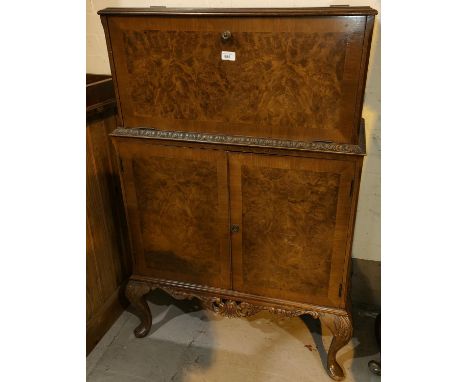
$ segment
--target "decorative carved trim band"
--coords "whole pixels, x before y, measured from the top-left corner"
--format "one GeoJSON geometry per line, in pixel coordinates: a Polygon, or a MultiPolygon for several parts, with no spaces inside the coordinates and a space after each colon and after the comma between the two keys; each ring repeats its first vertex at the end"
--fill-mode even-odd
{"type": "Polygon", "coordinates": [[[213,295],[206,295],[189,290],[185,290],[172,286],[162,284],[155,282],[151,282],[132,280],[132,284],[141,284],[148,288],[146,293],[156,289],[161,289],[176,299],[191,299],[195,298],[199,300],[204,308],[226,317],[232,318],[237,317],[246,317],[254,315],[262,311],[267,311],[276,314],[280,316],[289,318],[298,316],[308,314],[315,318],[319,318],[330,313],[324,311],[309,309],[279,308],[265,304],[254,304],[237,299],[225,298],[213,295]]]}
{"type": "Polygon", "coordinates": [[[140,138],[148,138],[206,143],[249,146],[286,149],[340,153],[362,155],[366,154],[361,146],[357,145],[333,143],[331,142],[308,142],[288,140],[270,139],[242,136],[235,136],[216,134],[195,133],[187,132],[164,131],[151,128],[118,128],[113,131],[112,136],[126,136],[140,138]]]}
{"type": "Polygon", "coordinates": [[[154,285],[153,289],[161,289],[172,295],[175,299],[190,299],[189,295],[194,297],[201,296],[214,296],[225,300],[242,301],[255,301],[251,304],[269,307],[281,308],[284,310],[293,311],[295,310],[308,312],[311,311],[325,314],[325,313],[339,316],[342,315],[344,316],[349,314],[347,309],[334,308],[317,305],[294,303],[288,301],[263,297],[259,299],[255,296],[231,290],[217,288],[195,284],[164,279],[149,278],[144,276],[133,275],[131,278],[132,281],[149,285],[154,285]]]}
{"type": "Polygon", "coordinates": [[[295,309],[296,310],[281,309],[279,308],[253,304],[242,301],[239,302],[231,299],[224,299],[217,297],[196,297],[202,300],[203,307],[216,313],[229,318],[238,317],[246,317],[254,315],[262,311],[267,311],[276,314],[280,316],[289,318],[299,316],[305,314],[310,314],[315,318],[319,318],[319,313],[314,311],[295,309]]]}

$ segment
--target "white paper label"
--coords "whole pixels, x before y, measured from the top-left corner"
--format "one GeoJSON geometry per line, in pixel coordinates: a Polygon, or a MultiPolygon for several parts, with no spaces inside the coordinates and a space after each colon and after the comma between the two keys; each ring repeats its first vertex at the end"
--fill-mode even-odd
{"type": "Polygon", "coordinates": [[[222,51],[221,54],[222,61],[223,60],[235,61],[235,52],[226,51],[222,51]]]}

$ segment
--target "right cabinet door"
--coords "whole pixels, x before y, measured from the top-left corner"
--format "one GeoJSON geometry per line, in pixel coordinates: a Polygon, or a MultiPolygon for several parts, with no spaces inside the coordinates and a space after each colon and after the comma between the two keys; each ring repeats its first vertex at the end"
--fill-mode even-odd
{"type": "Polygon", "coordinates": [[[344,280],[348,242],[350,231],[351,194],[355,172],[355,161],[252,154],[239,154],[229,153],[233,288],[238,291],[267,297],[342,308],[344,301],[341,291],[344,280]]]}

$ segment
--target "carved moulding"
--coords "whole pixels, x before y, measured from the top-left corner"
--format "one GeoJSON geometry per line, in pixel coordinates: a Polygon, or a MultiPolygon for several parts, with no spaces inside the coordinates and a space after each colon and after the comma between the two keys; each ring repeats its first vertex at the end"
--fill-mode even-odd
{"type": "Polygon", "coordinates": [[[203,307],[216,313],[229,318],[238,317],[246,317],[254,315],[262,311],[267,311],[276,314],[280,316],[289,318],[299,316],[305,314],[310,314],[316,318],[318,318],[318,313],[313,311],[299,310],[301,309],[291,310],[253,304],[243,301],[237,302],[239,301],[217,297],[201,297],[203,307]]]}
{"type": "Polygon", "coordinates": [[[148,292],[152,290],[159,289],[163,290],[177,300],[197,298],[203,307],[215,313],[229,318],[242,317],[247,317],[252,316],[262,311],[267,311],[283,317],[291,318],[307,314],[317,319],[325,315],[329,315],[330,313],[311,309],[285,308],[281,308],[261,303],[252,303],[244,301],[239,298],[226,298],[214,295],[205,294],[190,290],[185,290],[178,287],[152,282],[149,285],[144,281],[140,283],[145,284],[148,292]]]}
{"type": "Polygon", "coordinates": [[[310,142],[276,139],[269,139],[245,136],[234,136],[219,134],[213,134],[171,131],[165,131],[152,128],[121,128],[119,127],[112,132],[111,136],[120,136],[140,138],[152,138],[166,140],[174,140],[194,142],[249,146],[310,151],[352,154],[359,155],[365,155],[365,147],[362,142],[358,145],[319,141],[314,141],[310,142]]]}

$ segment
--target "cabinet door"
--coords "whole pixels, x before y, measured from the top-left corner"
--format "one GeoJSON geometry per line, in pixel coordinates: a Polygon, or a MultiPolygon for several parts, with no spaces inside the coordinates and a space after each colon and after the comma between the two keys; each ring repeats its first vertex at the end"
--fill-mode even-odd
{"type": "Polygon", "coordinates": [[[123,165],[122,175],[135,264],[135,273],[140,275],[225,288],[230,288],[230,267],[227,175],[227,162],[226,153],[222,151],[209,150],[164,146],[143,140],[123,138],[116,141],[123,165]]]}
{"type": "Polygon", "coordinates": [[[231,220],[232,228],[233,289],[246,293],[306,303],[340,307],[344,304],[340,283],[344,283],[348,232],[350,220],[351,200],[350,194],[355,168],[353,161],[243,154],[229,154],[231,220]]]}

